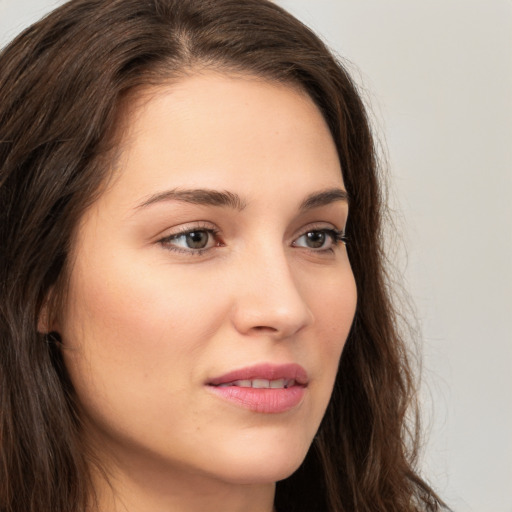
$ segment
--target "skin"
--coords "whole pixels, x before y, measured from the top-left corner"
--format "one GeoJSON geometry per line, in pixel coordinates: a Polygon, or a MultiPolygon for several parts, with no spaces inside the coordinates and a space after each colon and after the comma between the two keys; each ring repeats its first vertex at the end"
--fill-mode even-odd
{"type": "Polygon", "coordinates": [[[343,231],[348,215],[348,202],[337,196],[306,210],[299,208],[308,196],[332,189],[345,189],[334,143],[321,114],[309,97],[296,89],[250,77],[207,72],[140,93],[126,113],[122,135],[121,156],[108,187],[82,217],[73,244],[68,300],[53,326],[62,335],[65,361],[83,411],[86,441],[110,477],[110,487],[101,473],[94,474],[100,510],[137,512],[210,511],[271,512],[276,481],[289,476],[302,462],[317,430],[329,400],[339,360],[354,315],[356,300],[355,284],[344,244],[333,240],[329,230],[343,231]],[[309,381],[301,404],[284,413],[268,414],[248,410],[213,394],[206,384],[211,378],[257,363],[298,363],[306,369],[309,381]],[[215,205],[181,200],[166,193],[198,188],[236,194],[239,205],[215,205]],[[190,238],[176,233],[197,230],[208,242],[203,251],[189,247],[190,238]],[[309,247],[305,232],[326,238],[321,249],[309,247]]]}

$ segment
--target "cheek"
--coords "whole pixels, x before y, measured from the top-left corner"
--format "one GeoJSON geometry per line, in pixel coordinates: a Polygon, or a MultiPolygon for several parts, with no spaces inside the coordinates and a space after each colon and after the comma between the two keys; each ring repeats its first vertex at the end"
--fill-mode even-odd
{"type": "Polygon", "coordinates": [[[170,276],[166,269],[148,265],[149,269],[118,260],[115,268],[104,267],[102,271],[82,278],[80,271],[71,284],[70,302],[71,306],[64,316],[68,321],[69,340],[87,339],[87,346],[96,346],[103,351],[110,351],[121,356],[127,352],[143,356],[155,349],[178,349],[189,341],[193,344],[196,335],[209,327],[198,321],[201,312],[201,317],[214,306],[209,299],[210,293],[196,294],[189,279],[181,278],[179,274],[170,276]]]}
{"type": "Polygon", "coordinates": [[[348,268],[335,280],[330,281],[324,286],[323,293],[315,295],[314,304],[319,331],[317,338],[320,342],[316,348],[318,355],[317,362],[319,366],[319,370],[325,379],[325,392],[330,396],[337,372],[340,357],[344,347],[354,318],[357,301],[357,290],[352,271],[348,268]]]}
{"type": "Polygon", "coordinates": [[[102,271],[86,274],[76,267],[71,284],[68,311],[63,315],[62,330],[65,360],[72,380],[83,404],[96,409],[109,407],[120,411],[124,407],[131,409],[139,399],[150,405],[175,389],[185,387],[194,377],[194,360],[211,332],[217,329],[217,323],[221,317],[209,298],[211,294],[197,294],[189,281],[179,276],[172,279],[162,274],[164,270],[156,265],[146,270],[117,258],[115,267],[96,267],[102,271]]]}
{"type": "Polygon", "coordinates": [[[355,313],[357,301],[357,291],[354,277],[350,267],[347,265],[334,278],[326,279],[322,282],[321,290],[310,288],[308,294],[310,297],[310,303],[314,311],[318,328],[322,330],[323,337],[326,341],[326,349],[335,352],[341,352],[350,329],[355,313]]]}

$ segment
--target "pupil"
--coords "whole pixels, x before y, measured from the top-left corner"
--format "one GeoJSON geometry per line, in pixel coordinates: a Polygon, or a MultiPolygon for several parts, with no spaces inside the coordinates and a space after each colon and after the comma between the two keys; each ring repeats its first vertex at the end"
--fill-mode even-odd
{"type": "Polygon", "coordinates": [[[208,240],[208,234],[204,231],[199,231],[197,232],[191,232],[186,235],[187,244],[189,248],[193,248],[200,249],[206,247],[208,240]]]}
{"type": "Polygon", "coordinates": [[[307,238],[308,246],[312,248],[319,248],[323,246],[325,242],[325,233],[318,231],[311,231],[313,232],[308,232],[306,236],[307,238]]]}

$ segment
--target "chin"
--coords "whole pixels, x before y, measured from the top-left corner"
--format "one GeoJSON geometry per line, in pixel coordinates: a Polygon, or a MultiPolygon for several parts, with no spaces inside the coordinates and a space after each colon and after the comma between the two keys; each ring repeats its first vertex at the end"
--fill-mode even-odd
{"type": "Polygon", "coordinates": [[[310,445],[292,442],[277,445],[269,443],[264,446],[254,443],[242,450],[238,450],[234,453],[226,453],[221,466],[221,455],[216,461],[216,471],[223,480],[239,484],[264,484],[273,483],[287,478],[297,470],[304,460],[310,445]]]}
{"type": "Polygon", "coordinates": [[[267,461],[263,464],[254,464],[254,461],[246,461],[245,464],[237,466],[236,471],[232,468],[221,475],[221,479],[230,483],[242,485],[267,484],[274,483],[287,478],[293,474],[298,468],[302,462],[303,458],[299,460],[291,460],[276,462],[274,459],[267,461]]]}

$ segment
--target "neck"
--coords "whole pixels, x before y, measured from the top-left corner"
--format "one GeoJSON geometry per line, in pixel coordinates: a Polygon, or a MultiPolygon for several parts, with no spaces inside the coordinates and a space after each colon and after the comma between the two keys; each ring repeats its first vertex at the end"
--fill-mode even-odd
{"type": "Polygon", "coordinates": [[[275,490],[275,483],[252,484],[227,482],[209,475],[193,473],[185,468],[173,469],[153,467],[135,467],[123,466],[122,470],[118,467],[107,471],[97,471],[93,473],[94,488],[97,501],[92,510],[96,512],[152,512],[156,510],[170,512],[272,512],[275,490]]]}

